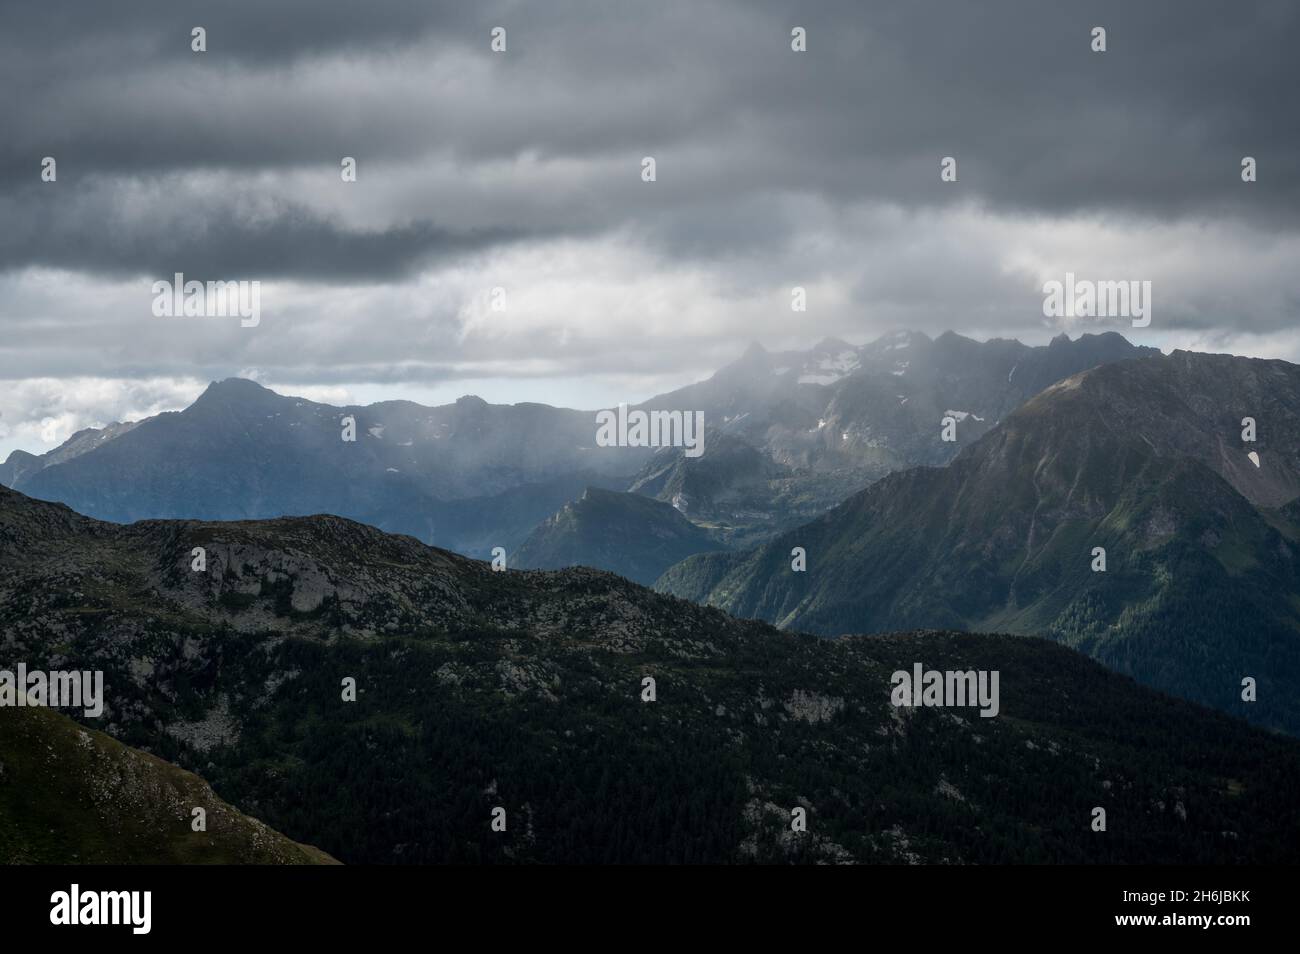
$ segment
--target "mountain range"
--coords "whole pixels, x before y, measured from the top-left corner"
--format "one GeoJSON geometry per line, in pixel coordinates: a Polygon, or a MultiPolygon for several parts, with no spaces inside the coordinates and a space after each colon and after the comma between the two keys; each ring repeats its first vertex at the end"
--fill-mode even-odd
{"type": "Polygon", "coordinates": [[[1085,334],[1073,340],[1061,333],[1046,346],[1031,347],[1006,338],[980,342],[948,331],[934,339],[920,332],[899,331],[858,347],[830,338],[808,351],[769,352],[757,345],[709,379],[646,402],[649,407],[683,406],[703,409],[707,421],[716,422],[703,456],[689,459],[679,450],[659,451],[627,488],[670,503],[734,547],[758,542],[815,517],[885,474],[919,465],[946,463],[966,444],[981,436],[1006,414],[1055,381],[1094,366],[1159,353],[1156,349],[1134,346],[1118,333],[1085,334]],[[942,440],[941,423],[947,416],[955,420],[956,441],[942,440]]]}
{"type": "MultiPolygon", "coordinates": [[[[105,680],[103,733],[205,777],[220,798],[347,863],[538,862],[1231,863],[1292,861],[1300,836],[1300,743],[1140,686],[1063,647],[1036,638],[923,632],[830,640],[791,633],[649,591],[614,574],[586,569],[494,572],[487,564],[331,515],[237,522],[145,521],[122,527],[0,489],[0,667],[101,670],[105,680]],[[900,708],[891,702],[892,673],[917,666],[999,672],[999,714],[987,719],[971,708],[900,708]]],[[[47,786],[45,804],[12,801],[7,758],[0,789],[9,823],[38,834],[43,819],[84,810],[71,755],[68,786],[47,786]]],[[[75,754],[81,729],[55,727],[75,754]]],[[[23,851],[57,854],[49,839],[23,851]]]]}
{"type": "MultiPolygon", "coordinates": [[[[687,459],[679,448],[597,447],[595,413],[531,404],[493,405],[473,396],[436,408],[399,400],[346,408],[280,395],[243,378],[215,382],[186,410],[81,432],[41,457],[17,450],[0,467],[0,483],[38,498],[62,502],[85,514],[116,522],[174,518],[228,520],[331,512],[478,557],[517,549],[534,528],[582,496],[587,488],[630,490],[671,504],[725,546],[747,547],[819,515],[887,472],[919,464],[942,463],[1042,387],[1079,370],[1148,353],[1113,333],[1057,338],[1042,348],[999,339],[982,343],[950,333],[932,340],[920,333],[897,333],[856,348],[830,338],[808,352],[767,352],[757,345],[707,380],[644,401],[635,408],[704,412],[704,456],[687,459]],[[958,419],[958,444],[939,440],[939,421],[950,412],[958,419]],[[345,418],[354,421],[355,441],[344,441],[345,418]]],[[[597,555],[569,547],[578,561],[593,562],[597,555]]]]}
{"type": "Polygon", "coordinates": [[[824,635],[926,628],[1006,631],[1054,638],[1151,685],[1293,733],[1300,727],[1300,705],[1285,692],[1297,670],[1296,497],[1300,496],[1294,365],[1135,347],[1115,333],[1058,338],[1044,346],[899,332],[857,348],[831,339],[806,352],[769,352],[756,346],[706,381],[646,401],[638,408],[702,410],[706,421],[705,453],[691,458],[679,448],[597,447],[593,414],[538,405],[490,405],[475,397],[434,409],[402,401],[340,408],[280,395],[240,378],[214,384],[186,411],[80,433],[42,458],[15,452],[0,470],[0,478],[33,496],[66,502],[89,515],[119,521],[155,518],[240,519],[328,511],[484,558],[500,546],[518,569],[589,565],[742,616],[824,635]],[[1258,421],[1258,440],[1241,441],[1245,417],[1258,421]],[[808,555],[805,573],[791,567],[796,546],[808,555]],[[1256,701],[1241,699],[1245,678],[1256,680],[1256,701]],[[346,418],[355,422],[356,442],[340,439],[346,418]],[[1098,547],[1105,550],[1106,570],[1091,569],[1098,547]]]}
{"type": "Polygon", "coordinates": [[[243,378],[214,383],[188,408],[99,432],[83,432],[42,459],[14,452],[0,474],[7,484],[39,497],[67,502],[81,512],[120,522],[173,517],[232,519],[327,512],[345,514],[383,528],[446,540],[466,550],[485,554],[522,536],[590,484],[603,485],[612,475],[620,486],[645,452],[635,448],[595,448],[592,415],[540,405],[494,406],[471,396],[437,409],[399,401],[360,407],[336,407],[280,395],[243,378]],[[356,440],[343,439],[348,418],[356,440]]]}
{"type": "Polygon", "coordinates": [[[830,635],[928,627],[1002,631],[1050,636],[1148,684],[1279,729],[1300,732],[1300,505],[1300,367],[1287,362],[1180,352],[1103,365],[1059,381],[1023,405],[941,467],[920,467],[888,475],[814,521],[745,552],[694,555],[666,572],[657,585],[661,590],[785,627],[830,635]],[[793,548],[806,551],[807,571],[792,570],[793,548]],[[1257,700],[1244,701],[1244,678],[1256,682],[1257,700]]]}

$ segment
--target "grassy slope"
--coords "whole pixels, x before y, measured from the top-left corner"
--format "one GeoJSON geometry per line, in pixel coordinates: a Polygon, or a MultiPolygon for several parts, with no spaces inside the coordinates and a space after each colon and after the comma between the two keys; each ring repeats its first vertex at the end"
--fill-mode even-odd
{"type": "Polygon", "coordinates": [[[105,734],[82,726],[50,709],[0,707],[0,863],[254,864],[332,864],[338,862],[318,849],[296,843],[221,801],[203,780],[151,755],[126,747],[105,734]],[[207,810],[207,832],[192,832],[191,813],[196,806],[207,810]]]}

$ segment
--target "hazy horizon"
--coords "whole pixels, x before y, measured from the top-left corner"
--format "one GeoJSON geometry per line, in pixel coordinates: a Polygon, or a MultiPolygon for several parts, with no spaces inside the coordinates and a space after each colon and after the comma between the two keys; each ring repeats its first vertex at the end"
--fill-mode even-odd
{"type": "MultiPolygon", "coordinates": [[[[587,389],[579,387],[568,393],[597,395],[597,400],[584,404],[557,400],[556,382],[541,379],[466,379],[428,388],[412,381],[389,385],[371,383],[317,387],[263,380],[255,369],[202,381],[178,382],[176,405],[159,405],[136,416],[117,419],[89,419],[68,431],[61,427],[44,435],[27,430],[28,440],[20,441],[0,428],[0,461],[4,460],[16,449],[39,455],[54,449],[80,430],[104,427],[114,423],[133,423],[164,412],[185,410],[212,384],[233,378],[250,380],[278,394],[335,406],[366,406],[388,401],[407,401],[432,407],[450,404],[463,397],[478,397],[495,405],[543,404],[558,408],[592,412],[617,406],[620,400],[632,405],[703,380],[740,357],[746,348],[756,343],[770,353],[809,350],[827,338],[823,337],[794,347],[771,347],[757,339],[738,345],[732,358],[716,368],[651,393],[627,396],[620,392],[602,391],[597,385],[587,389]],[[44,441],[43,436],[53,436],[54,440],[44,441]]],[[[899,328],[860,340],[847,336],[840,339],[857,349],[908,329],[899,328]]],[[[1145,341],[1155,337],[1111,330],[1137,345],[1157,346],[1165,355],[1176,349],[1145,341]]],[[[1042,346],[1064,331],[1033,336],[1020,336],[1010,339],[1032,346],[1042,346]]],[[[1001,336],[981,336],[952,332],[983,343],[1001,336]]],[[[1072,340],[1103,331],[1066,334],[1072,340]]]]}

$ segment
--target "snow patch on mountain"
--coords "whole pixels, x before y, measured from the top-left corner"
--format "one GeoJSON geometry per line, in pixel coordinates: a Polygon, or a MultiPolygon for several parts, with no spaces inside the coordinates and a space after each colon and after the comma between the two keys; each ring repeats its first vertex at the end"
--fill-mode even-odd
{"type": "Polygon", "coordinates": [[[798,383],[828,385],[837,382],[860,367],[860,360],[856,351],[846,350],[833,355],[821,355],[814,364],[805,365],[805,371],[798,379],[798,383]]]}

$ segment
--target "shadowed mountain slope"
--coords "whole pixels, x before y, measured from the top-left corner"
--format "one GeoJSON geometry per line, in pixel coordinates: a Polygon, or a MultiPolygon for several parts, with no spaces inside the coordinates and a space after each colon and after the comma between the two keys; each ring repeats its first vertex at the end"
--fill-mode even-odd
{"type": "Polygon", "coordinates": [[[120,527],[0,490],[0,664],[104,670],[106,710],[99,721],[114,737],[204,773],[222,798],[346,862],[804,861],[841,862],[1291,862],[1300,839],[1300,744],[1141,687],[1062,647],[1036,639],[927,632],[831,641],[791,634],[649,591],[611,574],[586,570],[493,572],[487,565],[333,516],[233,523],[152,521],[120,527]],[[903,709],[890,704],[891,673],[918,663],[931,668],[998,670],[999,715],[985,719],[971,708],[903,709]],[[1095,805],[1109,812],[1105,835],[1089,829],[1095,805]],[[807,811],[808,832],[791,831],[792,809],[807,811]],[[506,832],[489,828],[496,808],[506,811],[506,832]]]}
{"type": "Polygon", "coordinates": [[[658,589],[796,629],[826,634],[932,627],[1009,631],[1049,636],[1150,684],[1290,732],[1300,731],[1300,570],[1300,528],[1291,502],[1300,494],[1300,368],[1285,362],[1177,352],[1172,355],[1111,364],[1068,378],[1033,399],[943,468],[921,468],[889,475],[821,518],[743,554],[700,554],[667,571],[658,589]],[[1258,681],[1259,701],[1242,702],[1242,678],[1258,681]],[[806,548],[807,572],[791,570],[792,548],[806,548]],[[1241,440],[1246,417],[1256,420],[1257,442],[1241,440]],[[1105,572],[1095,572],[1097,547],[1105,550],[1105,572]]]}
{"type": "Polygon", "coordinates": [[[220,800],[200,778],[147,754],[128,748],[104,733],[84,727],[47,708],[20,708],[0,705],[0,864],[337,864],[333,858],[317,849],[294,842],[220,800]],[[197,833],[192,827],[196,807],[204,809],[206,830],[197,833]]]}
{"type": "Polygon", "coordinates": [[[679,513],[671,505],[634,493],[620,493],[591,488],[580,498],[537,527],[510,559],[510,566],[520,569],[554,569],[582,565],[606,569],[648,587],[669,567],[692,554],[717,549],[719,542],[679,513]]]}

